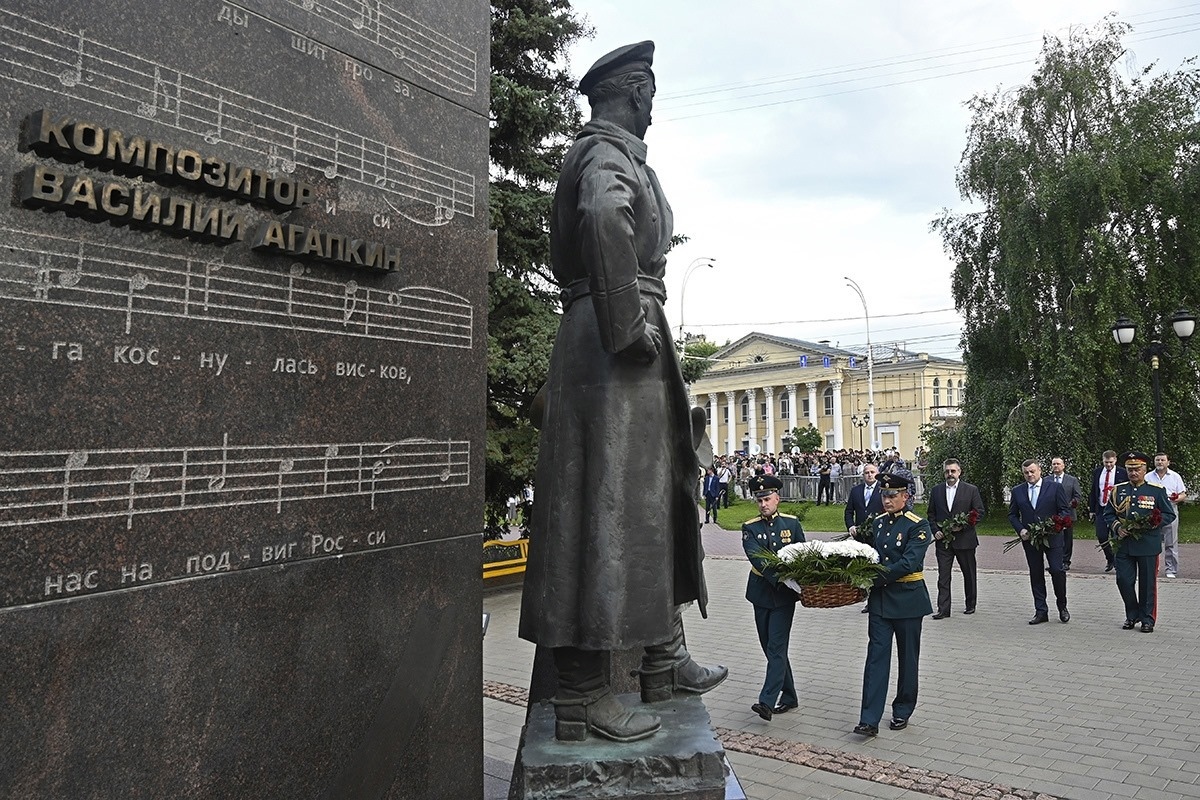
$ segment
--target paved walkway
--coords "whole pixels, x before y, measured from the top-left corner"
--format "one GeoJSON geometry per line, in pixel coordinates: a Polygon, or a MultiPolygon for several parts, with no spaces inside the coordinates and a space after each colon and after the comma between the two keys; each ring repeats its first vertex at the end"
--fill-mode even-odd
{"type": "MultiPolygon", "coordinates": [[[[1160,581],[1160,619],[1154,634],[1120,631],[1123,610],[1111,576],[1103,574],[1103,557],[1086,540],[1078,545],[1068,587],[1072,622],[1027,626],[1033,607],[1020,553],[1000,554],[1002,539],[987,536],[979,554],[981,567],[978,614],[961,616],[961,581],[954,581],[954,615],[938,622],[926,618],[921,663],[921,699],[908,729],[865,741],[849,732],[857,721],[867,623],[858,606],[828,610],[797,608],[790,655],[801,693],[801,709],[764,723],[752,711],[765,666],[754,630],[751,606],[744,598],[746,571],[737,534],[705,526],[710,617],[703,621],[694,609],[685,614],[690,650],[703,662],[728,664],[731,677],[705,699],[746,795],[757,800],[808,798],[926,800],[930,797],[1063,798],[1074,800],[1200,798],[1200,626],[1200,581],[1186,577],[1200,575],[1200,545],[1184,546],[1182,578],[1160,581]]],[[[514,588],[485,597],[484,609],[493,615],[484,645],[485,770],[489,797],[503,797],[524,716],[521,700],[529,678],[534,646],[515,637],[521,592],[514,588]]],[[[937,576],[931,554],[926,578],[932,590],[937,576]]]]}

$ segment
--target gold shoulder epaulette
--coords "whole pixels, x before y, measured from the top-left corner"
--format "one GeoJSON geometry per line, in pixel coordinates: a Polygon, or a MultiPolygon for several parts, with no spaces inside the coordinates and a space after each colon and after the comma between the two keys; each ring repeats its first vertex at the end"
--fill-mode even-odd
{"type": "Polygon", "coordinates": [[[906,511],[904,516],[911,521],[916,522],[921,522],[922,518],[914,513],[910,511],[906,511]]]}
{"type": "Polygon", "coordinates": [[[780,512],[778,516],[789,519],[798,519],[798,517],[797,516],[780,512]]]}
{"type": "Polygon", "coordinates": [[[761,516],[757,516],[748,520],[743,524],[748,525],[761,520],[762,518],[761,516]]]}

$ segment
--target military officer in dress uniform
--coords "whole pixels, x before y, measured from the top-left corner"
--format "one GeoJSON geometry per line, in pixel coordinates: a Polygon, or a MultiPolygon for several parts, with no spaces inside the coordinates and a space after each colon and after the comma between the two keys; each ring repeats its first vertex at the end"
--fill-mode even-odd
{"type": "Polygon", "coordinates": [[[871,737],[877,735],[885,704],[889,680],[893,637],[896,643],[899,665],[896,697],[892,700],[892,717],[889,727],[893,730],[905,729],[916,705],[918,690],[918,668],[922,619],[933,612],[922,570],[927,548],[933,540],[929,522],[904,508],[908,499],[909,482],[904,475],[882,474],[879,481],[885,515],[875,520],[873,545],[880,555],[880,562],[886,569],[876,580],[868,598],[868,644],[859,724],[854,729],[854,733],[871,737]]]}
{"type": "Polygon", "coordinates": [[[751,709],[763,719],[769,722],[774,714],[782,714],[798,707],[798,698],[788,657],[789,638],[798,595],[778,580],[772,569],[764,565],[761,556],[763,549],[775,553],[786,545],[806,540],[798,517],[777,512],[783,482],[775,476],[757,475],[749,480],[749,488],[758,503],[760,515],[747,521],[742,527],[743,547],[751,564],[745,598],[753,604],[757,632],[767,663],[766,677],[758,699],[751,709]]]}
{"type": "Polygon", "coordinates": [[[1153,632],[1157,615],[1157,585],[1158,557],[1162,550],[1164,528],[1175,520],[1176,514],[1164,488],[1145,481],[1151,460],[1144,452],[1130,451],[1121,456],[1129,481],[1114,485],[1102,510],[1103,518],[1110,533],[1110,541],[1118,541],[1114,553],[1117,586],[1125,603],[1125,620],[1122,628],[1131,631],[1140,620],[1142,632],[1153,632]],[[1161,513],[1161,523],[1154,528],[1129,531],[1127,521],[1148,518],[1156,509],[1161,513]]]}

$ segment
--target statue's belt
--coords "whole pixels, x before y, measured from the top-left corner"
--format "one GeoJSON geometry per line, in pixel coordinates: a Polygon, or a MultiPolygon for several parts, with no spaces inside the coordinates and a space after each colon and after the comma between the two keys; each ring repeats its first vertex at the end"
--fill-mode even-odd
{"type": "MultiPolygon", "coordinates": [[[[584,278],[571,283],[561,290],[560,297],[564,312],[576,301],[591,294],[591,289],[588,279],[584,278]]],[[[660,279],[647,276],[638,276],[637,281],[639,292],[654,297],[661,303],[665,303],[666,297],[665,283],[660,279]]]]}

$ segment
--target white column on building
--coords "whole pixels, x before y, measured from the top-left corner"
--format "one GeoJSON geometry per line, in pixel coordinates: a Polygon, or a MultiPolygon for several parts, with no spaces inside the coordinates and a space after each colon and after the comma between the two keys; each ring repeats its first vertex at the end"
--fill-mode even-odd
{"type": "Polygon", "coordinates": [[[727,401],[728,418],[727,445],[726,454],[731,454],[736,450],[735,441],[735,437],[737,426],[737,422],[735,404],[736,393],[728,390],[725,394],[727,401]]]}
{"type": "Polygon", "coordinates": [[[720,410],[719,399],[719,395],[711,392],[708,396],[708,403],[711,415],[709,436],[714,452],[720,455],[720,442],[719,433],[720,429],[719,418],[720,410]]]}
{"type": "Polygon", "coordinates": [[[814,382],[806,383],[808,391],[809,408],[808,421],[814,428],[817,427],[817,396],[816,391],[818,383],[814,382]]]}
{"type": "Polygon", "coordinates": [[[766,448],[768,452],[778,452],[779,448],[776,438],[775,425],[774,387],[763,387],[764,396],[767,407],[767,418],[766,422],[767,430],[767,439],[768,443],[766,448]]]}
{"type": "Polygon", "coordinates": [[[798,399],[796,395],[796,385],[792,384],[785,387],[788,393],[789,401],[788,433],[797,428],[798,424],[797,418],[798,412],[797,407],[798,403],[798,399]]]}
{"type": "Polygon", "coordinates": [[[841,406],[841,389],[843,382],[842,380],[833,380],[831,384],[833,391],[833,416],[834,450],[843,448],[843,424],[841,406]]]}
{"type": "Polygon", "coordinates": [[[758,413],[756,395],[756,390],[752,388],[745,391],[748,409],[748,439],[751,450],[754,445],[758,443],[757,422],[758,418],[758,413]]]}
{"type": "Polygon", "coordinates": [[[697,406],[698,404],[697,398],[692,392],[690,388],[688,390],[688,400],[689,410],[697,406]]]}

